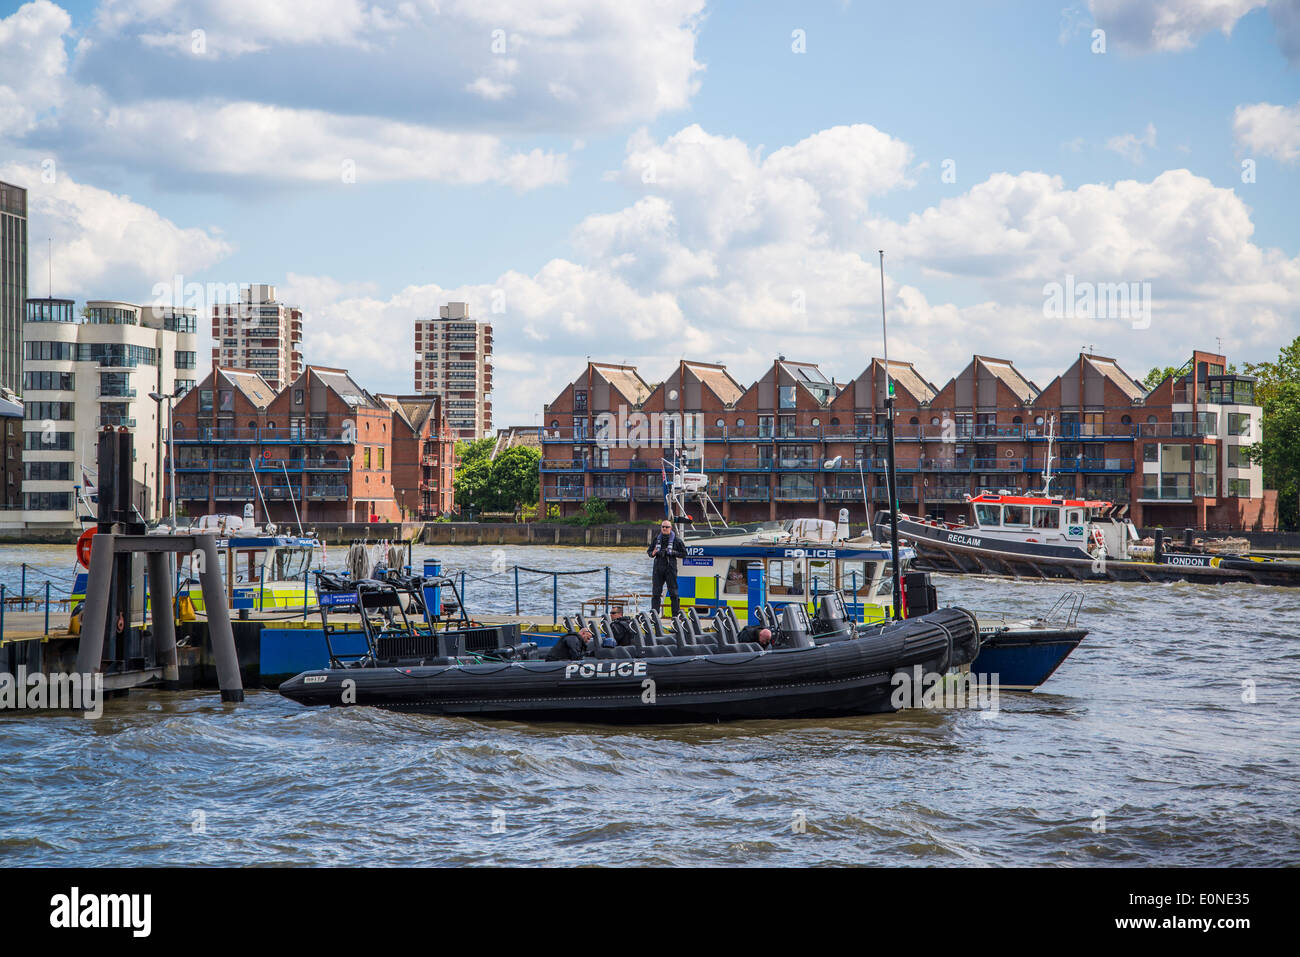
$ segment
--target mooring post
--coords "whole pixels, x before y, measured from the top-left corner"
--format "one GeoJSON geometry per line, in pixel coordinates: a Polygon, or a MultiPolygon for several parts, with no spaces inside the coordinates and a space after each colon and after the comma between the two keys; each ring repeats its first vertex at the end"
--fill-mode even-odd
{"type": "Polygon", "coordinates": [[[553,573],[553,625],[558,624],[558,573],[553,573]]]}
{"type": "Polygon", "coordinates": [[[222,580],[214,535],[197,535],[193,537],[203,558],[203,564],[200,574],[200,583],[203,596],[222,700],[228,702],[243,702],[244,694],[224,585],[222,580]]]}
{"type": "Polygon", "coordinates": [[[81,631],[75,667],[78,674],[86,675],[99,672],[103,653],[103,646],[107,625],[114,564],[114,549],[115,535],[110,532],[100,532],[91,538],[91,554],[88,572],[81,631]]]}
{"type": "Polygon", "coordinates": [[[45,584],[45,603],[44,630],[43,634],[48,637],[49,633],[50,599],[50,583],[48,579],[45,584]]]}
{"type": "Polygon", "coordinates": [[[179,686],[178,656],[176,644],[172,584],[170,572],[171,552],[149,552],[146,556],[146,569],[153,586],[148,592],[153,622],[155,656],[162,666],[163,690],[177,690],[179,686]]]}
{"type": "Polygon", "coordinates": [[[518,617],[520,613],[520,601],[519,578],[519,568],[517,564],[514,567],[514,578],[515,604],[516,608],[515,613],[518,617]]]}
{"type": "Polygon", "coordinates": [[[22,608],[25,612],[27,599],[26,584],[27,563],[23,562],[21,566],[21,571],[22,575],[20,596],[22,608]]]}

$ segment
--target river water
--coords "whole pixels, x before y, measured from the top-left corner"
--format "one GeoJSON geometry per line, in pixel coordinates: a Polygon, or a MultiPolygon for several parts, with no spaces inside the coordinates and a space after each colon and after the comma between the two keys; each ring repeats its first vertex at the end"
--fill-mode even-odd
{"type": "MultiPolygon", "coordinates": [[[[400,715],[367,709],[308,710],[269,692],[251,692],[242,706],[222,706],[214,693],[141,693],[109,703],[98,721],[55,715],[0,716],[0,865],[335,864],[559,864],[1280,865],[1300,859],[1300,694],[1300,591],[1249,586],[1095,584],[1086,586],[1081,621],[1092,633],[1038,693],[1001,696],[998,712],[938,711],[845,719],[648,728],[537,725],[400,715]]],[[[416,563],[435,553],[448,571],[464,571],[470,610],[514,611],[514,566],[598,572],[559,579],[561,614],[604,592],[607,564],[612,592],[645,590],[649,575],[645,555],[633,549],[416,547],[416,563]]],[[[941,602],[1022,614],[1046,611],[1065,585],[936,576],[941,602]]],[[[69,547],[0,547],[0,581],[15,590],[24,560],[30,564],[28,592],[48,574],[66,590],[71,570],[69,547]]],[[[551,579],[521,571],[521,610],[550,614],[551,579]]]]}

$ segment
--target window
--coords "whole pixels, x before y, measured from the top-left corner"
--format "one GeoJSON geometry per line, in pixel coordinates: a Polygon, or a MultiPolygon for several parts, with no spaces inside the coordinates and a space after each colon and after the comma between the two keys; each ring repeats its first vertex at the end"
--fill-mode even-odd
{"type": "Polygon", "coordinates": [[[378,454],[378,469],[382,471],[385,467],[385,448],[380,446],[377,450],[378,454]]]}
{"type": "Polygon", "coordinates": [[[294,404],[301,405],[304,400],[304,389],[294,389],[293,400],[294,404]]]}
{"type": "Polygon", "coordinates": [[[1237,445],[1229,445],[1226,449],[1226,466],[1232,468],[1249,468],[1252,464],[1243,453],[1245,447],[1237,445]]]}
{"type": "Polygon", "coordinates": [[[841,585],[846,597],[852,597],[855,601],[869,593],[874,569],[878,563],[856,560],[844,560],[841,565],[841,585]]]}
{"type": "Polygon", "coordinates": [[[73,391],[74,387],[74,374],[69,372],[39,371],[41,372],[25,372],[23,379],[25,390],[73,391]]]}
{"type": "Polygon", "coordinates": [[[809,561],[809,580],[815,596],[835,590],[835,579],[834,562],[826,560],[809,561]]]}
{"type": "Polygon", "coordinates": [[[70,421],[74,419],[74,404],[69,402],[54,402],[30,401],[24,404],[24,418],[29,421],[43,421],[47,420],[60,421],[70,421]]]}
{"type": "Polygon", "coordinates": [[[66,342],[34,341],[25,341],[24,346],[24,355],[27,360],[56,360],[71,361],[75,354],[75,344],[66,342]]]}
{"type": "Polygon", "coordinates": [[[796,394],[795,385],[779,386],[779,409],[794,409],[796,406],[796,394]]]}
{"type": "Polygon", "coordinates": [[[762,567],[762,561],[757,559],[734,559],[729,564],[724,585],[724,592],[730,594],[745,595],[748,591],[748,569],[752,566],[762,567]]]}
{"type": "Polygon", "coordinates": [[[767,584],[769,596],[804,597],[803,564],[801,559],[776,559],[768,561],[767,584]]]}
{"type": "Polygon", "coordinates": [[[200,415],[206,415],[210,416],[213,410],[214,392],[210,389],[201,389],[199,392],[198,410],[200,415]]]}
{"type": "Polygon", "coordinates": [[[1232,497],[1251,497],[1251,482],[1249,478],[1233,478],[1228,480],[1228,489],[1227,494],[1232,497]]]}
{"type": "Polygon", "coordinates": [[[718,429],[724,428],[725,422],[723,418],[718,418],[715,423],[715,427],[720,428],[718,429]]]}
{"type": "Polygon", "coordinates": [[[1143,462],[1159,462],[1159,445],[1154,443],[1149,443],[1144,445],[1143,450],[1143,462]]]}
{"type": "Polygon", "coordinates": [[[363,469],[370,469],[371,465],[371,447],[363,447],[363,469]]]}
{"type": "Polygon", "coordinates": [[[761,438],[769,438],[773,436],[773,425],[774,417],[770,415],[760,415],[758,418],[758,436],[761,438]]]}
{"type": "Polygon", "coordinates": [[[978,524],[984,527],[996,526],[1001,524],[1000,513],[999,506],[988,504],[978,504],[975,506],[976,512],[976,517],[978,524]]]}
{"type": "Polygon", "coordinates": [[[1228,434],[1234,436],[1244,436],[1248,437],[1252,435],[1252,421],[1250,413],[1240,413],[1230,412],[1228,415],[1228,434]]]}
{"type": "Polygon", "coordinates": [[[1025,506],[1017,505],[1007,505],[1003,507],[1003,524],[1008,526],[1017,525],[1028,525],[1028,510],[1025,506]]]}
{"type": "Polygon", "coordinates": [[[736,421],[736,427],[739,429],[743,429],[745,425],[745,420],[742,418],[738,418],[736,421]]]}
{"type": "Polygon", "coordinates": [[[1032,524],[1035,529],[1056,530],[1059,526],[1059,508],[1053,507],[1032,507],[1032,524]]]}
{"type": "Polygon", "coordinates": [[[26,509],[36,511],[68,511],[72,509],[71,501],[72,497],[71,492],[27,492],[26,497],[26,509]]]}
{"type": "Polygon", "coordinates": [[[584,390],[575,390],[574,395],[574,412],[579,413],[584,413],[587,411],[588,393],[584,390]]]}
{"type": "Polygon", "coordinates": [[[38,481],[71,481],[71,469],[72,463],[65,461],[61,462],[30,462],[24,463],[24,479],[38,481]]]}
{"type": "Polygon", "coordinates": [[[174,355],[175,368],[187,368],[185,369],[195,368],[196,364],[196,353],[193,351],[176,351],[174,355]]]}

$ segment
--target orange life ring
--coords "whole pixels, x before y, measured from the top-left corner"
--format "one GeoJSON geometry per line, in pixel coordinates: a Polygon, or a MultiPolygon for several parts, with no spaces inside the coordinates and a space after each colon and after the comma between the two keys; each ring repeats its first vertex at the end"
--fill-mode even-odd
{"type": "Polygon", "coordinates": [[[1100,529],[1094,527],[1092,530],[1092,538],[1097,547],[1104,547],[1105,542],[1104,535],[1100,529]]]}
{"type": "Polygon", "coordinates": [[[90,527],[83,531],[79,537],[76,544],[76,556],[79,563],[88,570],[90,566],[91,540],[97,531],[97,527],[90,527]]]}

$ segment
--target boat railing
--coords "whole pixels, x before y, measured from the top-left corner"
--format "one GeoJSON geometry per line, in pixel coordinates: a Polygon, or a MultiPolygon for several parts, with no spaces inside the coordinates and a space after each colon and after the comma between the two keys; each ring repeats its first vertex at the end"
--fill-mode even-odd
{"type": "Polygon", "coordinates": [[[1062,628],[1076,628],[1085,595],[1081,592],[1068,592],[1058,597],[1045,614],[1039,615],[1027,614],[1018,616],[1008,615],[1005,610],[993,611],[971,609],[976,616],[982,631],[1001,630],[1016,622],[1024,622],[1029,621],[1062,628]]]}

